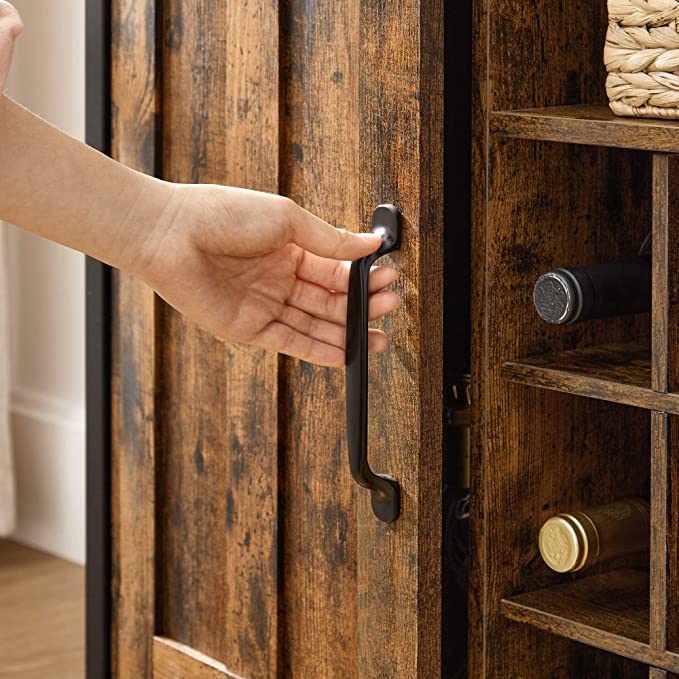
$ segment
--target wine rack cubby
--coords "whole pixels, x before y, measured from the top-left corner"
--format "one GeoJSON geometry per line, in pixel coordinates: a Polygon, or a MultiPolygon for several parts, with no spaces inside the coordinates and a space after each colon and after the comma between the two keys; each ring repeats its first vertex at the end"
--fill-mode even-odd
{"type": "Polygon", "coordinates": [[[532,3],[484,0],[475,4],[473,191],[472,379],[473,391],[471,520],[470,677],[662,679],[679,675],[679,256],[679,122],[616,118],[606,106],[602,52],[607,22],[606,2],[539,0],[532,3]],[[652,232],[652,308],[649,314],[615,317],[566,326],[548,326],[538,316],[532,304],[532,286],[539,275],[555,267],[587,265],[636,254],[647,233],[652,232]],[[636,496],[650,499],[651,525],[649,553],[608,562],[573,575],[551,572],[539,557],[537,539],[541,523],[554,514],[636,496]]]}

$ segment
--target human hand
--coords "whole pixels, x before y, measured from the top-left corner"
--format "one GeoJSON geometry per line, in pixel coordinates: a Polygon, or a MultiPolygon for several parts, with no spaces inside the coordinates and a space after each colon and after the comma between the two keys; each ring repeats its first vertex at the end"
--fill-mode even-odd
{"type": "MultiPolygon", "coordinates": [[[[355,234],[334,228],[288,199],[271,194],[213,185],[164,185],[172,187],[172,194],[159,219],[144,235],[144,242],[133,244],[136,254],[129,268],[146,280],[168,303],[220,338],[245,343],[286,354],[324,366],[343,366],[345,361],[344,351],[349,267],[347,261],[365,256],[378,249],[381,239],[373,234],[355,234]]],[[[396,280],[398,274],[392,267],[374,267],[369,279],[369,319],[374,320],[396,309],[400,303],[399,296],[383,288],[396,280]]],[[[383,351],[389,342],[381,330],[369,329],[369,351],[383,351]]]]}

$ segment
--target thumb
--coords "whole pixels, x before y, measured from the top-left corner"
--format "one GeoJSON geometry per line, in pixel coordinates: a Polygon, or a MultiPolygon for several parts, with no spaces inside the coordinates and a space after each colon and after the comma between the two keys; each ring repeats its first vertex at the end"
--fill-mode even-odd
{"type": "Polygon", "coordinates": [[[372,233],[363,233],[359,234],[336,228],[300,207],[292,222],[292,239],[297,245],[306,250],[321,257],[343,260],[354,260],[368,255],[376,251],[382,242],[380,236],[372,233]]]}

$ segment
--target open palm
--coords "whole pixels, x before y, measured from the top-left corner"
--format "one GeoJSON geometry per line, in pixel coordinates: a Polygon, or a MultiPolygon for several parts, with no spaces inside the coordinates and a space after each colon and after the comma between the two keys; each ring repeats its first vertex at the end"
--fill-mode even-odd
{"type": "MultiPolygon", "coordinates": [[[[353,234],[336,229],[288,200],[270,194],[218,186],[178,186],[178,207],[168,211],[168,220],[158,226],[147,244],[153,253],[146,266],[146,278],[167,302],[219,337],[277,351],[321,365],[340,366],[344,364],[346,310],[350,260],[365,256],[377,249],[381,239],[371,234],[353,234]]],[[[401,301],[396,294],[382,289],[396,279],[397,271],[384,265],[373,269],[369,281],[370,300],[369,309],[371,321],[396,309],[401,301]]],[[[383,351],[387,345],[387,337],[382,331],[370,329],[369,334],[370,351],[383,351]]]]}

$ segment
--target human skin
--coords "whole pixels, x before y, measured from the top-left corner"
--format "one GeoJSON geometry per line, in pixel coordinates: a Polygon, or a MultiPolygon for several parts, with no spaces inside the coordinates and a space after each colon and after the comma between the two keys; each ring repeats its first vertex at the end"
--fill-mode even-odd
{"type": "MultiPolygon", "coordinates": [[[[344,366],[344,353],[349,260],[366,256],[380,247],[379,235],[351,233],[331,226],[285,197],[223,186],[177,184],[157,179],[132,170],[85,145],[37,117],[6,96],[0,94],[0,219],[85,253],[142,279],[172,306],[217,337],[276,351],[324,366],[344,366]]],[[[374,267],[369,279],[369,314],[371,321],[397,309],[401,301],[395,293],[384,289],[399,275],[392,267],[374,267]]],[[[382,330],[369,330],[369,350],[383,351],[389,342],[382,330]]]]}

